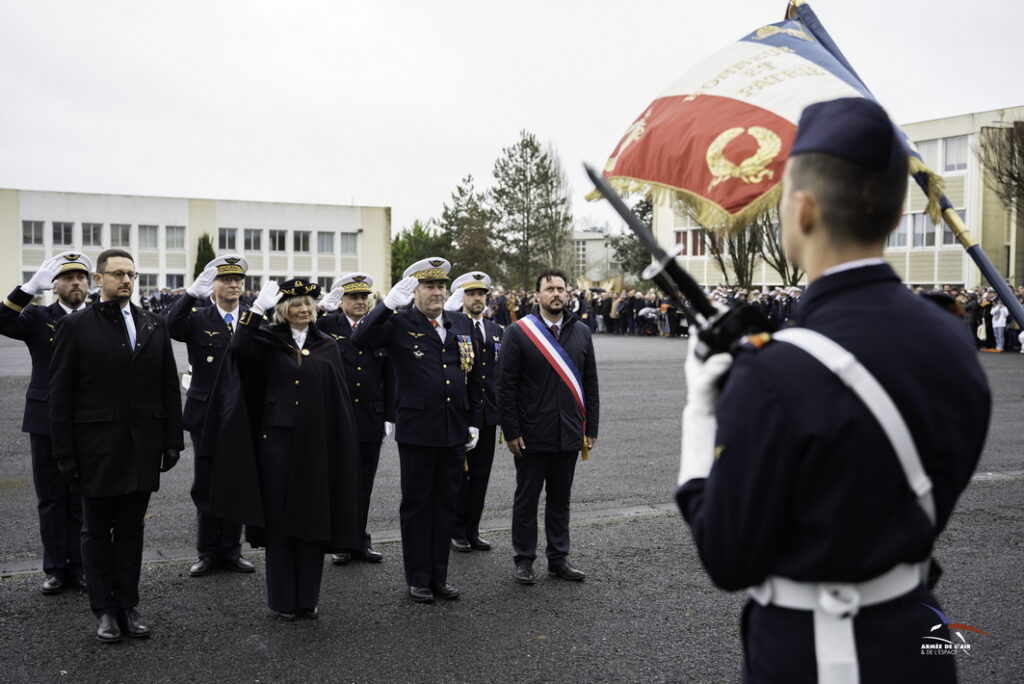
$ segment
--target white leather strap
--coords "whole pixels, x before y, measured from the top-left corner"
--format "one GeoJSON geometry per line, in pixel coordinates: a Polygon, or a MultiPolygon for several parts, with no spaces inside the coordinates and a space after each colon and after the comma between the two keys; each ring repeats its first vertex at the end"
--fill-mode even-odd
{"type": "Polygon", "coordinates": [[[919,504],[934,527],[936,515],[931,481],[924,469],[911,434],[897,407],[883,387],[855,357],[841,346],[820,333],[805,328],[788,328],[773,335],[773,339],[793,344],[812,356],[830,370],[859,397],[878,422],[887,436],[897,456],[909,486],[916,496],[919,504]]]}

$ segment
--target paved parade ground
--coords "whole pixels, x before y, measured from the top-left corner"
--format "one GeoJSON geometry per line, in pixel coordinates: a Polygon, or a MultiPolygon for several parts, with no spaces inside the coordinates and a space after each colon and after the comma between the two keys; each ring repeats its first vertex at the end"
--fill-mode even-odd
{"type": "MultiPolygon", "coordinates": [[[[397,515],[399,496],[397,448],[386,440],[370,512],[370,528],[384,563],[325,567],[319,620],[284,623],[272,618],[265,603],[262,554],[246,549],[245,555],[258,566],[255,575],[220,572],[204,578],[189,578],[188,567],[194,560],[194,510],[188,494],[192,476],[191,446],[150,500],[139,612],[154,631],[151,639],[105,646],[95,639],[96,624],[83,591],[42,596],[41,554],[27,438],[20,430],[30,359],[22,343],[0,339],[0,680],[6,682],[286,682],[317,681],[388,682],[616,682],[739,681],[741,662],[738,616],[745,596],[715,591],[701,568],[687,530],[672,502],[678,462],[685,340],[596,336],[602,407],[599,444],[588,461],[578,465],[573,493],[573,562],[589,574],[578,584],[547,578],[542,558],[535,564],[540,578],[534,587],[514,584],[509,533],[514,476],[511,455],[499,444],[482,527],[495,550],[452,555],[448,580],[464,592],[458,601],[419,606],[405,598],[397,515]]],[[[972,648],[956,656],[962,682],[1019,682],[1024,655],[1024,456],[1020,434],[1024,426],[1024,354],[981,354],[994,395],[993,423],[979,469],[938,545],[936,556],[945,572],[936,592],[950,620],[977,627],[990,635],[963,633],[972,648]]],[[[922,637],[936,620],[923,608],[922,637]]],[[[185,369],[183,345],[177,344],[180,371],[185,369]]]]}

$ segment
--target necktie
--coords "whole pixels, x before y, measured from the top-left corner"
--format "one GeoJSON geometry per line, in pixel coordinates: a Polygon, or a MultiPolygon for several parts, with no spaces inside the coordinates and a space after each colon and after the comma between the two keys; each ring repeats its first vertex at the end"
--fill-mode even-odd
{"type": "Polygon", "coordinates": [[[134,327],[128,319],[132,318],[130,311],[124,311],[126,330],[129,340],[131,349],[134,350],[136,346],[136,336],[134,327]]]}
{"type": "Polygon", "coordinates": [[[229,334],[233,334],[233,316],[230,312],[224,315],[224,320],[228,328],[229,334]]]}
{"type": "Polygon", "coordinates": [[[437,320],[436,319],[432,319],[431,318],[430,323],[434,328],[437,328],[439,324],[437,320]]]}
{"type": "Polygon", "coordinates": [[[556,323],[550,326],[551,333],[556,340],[558,339],[559,331],[559,327],[556,323]]]}
{"type": "Polygon", "coordinates": [[[485,344],[485,339],[483,335],[482,324],[479,320],[474,325],[475,330],[476,334],[477,340],[482,348],[485,344]]]}

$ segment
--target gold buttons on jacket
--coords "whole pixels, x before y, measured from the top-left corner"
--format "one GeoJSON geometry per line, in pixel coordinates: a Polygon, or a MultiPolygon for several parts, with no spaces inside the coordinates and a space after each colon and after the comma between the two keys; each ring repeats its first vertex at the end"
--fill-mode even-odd
{"type": "Polygon", "coordinates": [[[448,397],[446,398],[447,402],[451,402],[451,397],[448,397]]]}
{"type": "Polygon", "coordinates": [[[355,382],[355,387],[361,387],[361,383],[357,382],[356,384],[355,382]]]}
{"type": "Polygon", "coordinates": [[[355,398],[354,401],[355,403],[359,403],[360,399],[359,398],[355,398]]]}
{"type": "Polygon", "coordinates": [[[300,380],[296,379],[294,382],[295,385],[299,385],[300,384],[300,380]]]}
{"type": "Polygon", "coordinates": [[[447,364],[442,364],[442,368],[446,369],[447,368],[447,364]]]}
{"type": "Polygon", "coordinates": [[[446,380],[446,385],[450,385],[451,384],[450,380],[446,380]]]}
{"type": "Polygon", "coordinates": [[[310,353],[311,352],[307,349],[303,349],[302,348],[301,353],[304,356],[308,356],[310,353]]]}

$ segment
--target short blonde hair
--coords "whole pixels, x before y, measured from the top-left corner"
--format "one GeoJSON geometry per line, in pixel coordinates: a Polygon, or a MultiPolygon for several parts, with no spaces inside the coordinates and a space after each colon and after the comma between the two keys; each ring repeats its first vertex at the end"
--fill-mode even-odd
{"type": "Polygon", "coordinates": [[[281,301],[276,304],[272,315],[272,323],[281,324],[288,322],[287,315],[288,309],[293,305],[304,303],[308,304],[313,310],[313,323],[317,317],[316,302],[312,296],[304,295],[289,298],[281,301]]]}

